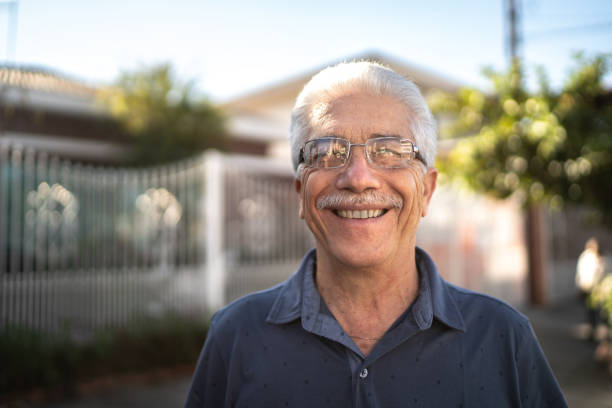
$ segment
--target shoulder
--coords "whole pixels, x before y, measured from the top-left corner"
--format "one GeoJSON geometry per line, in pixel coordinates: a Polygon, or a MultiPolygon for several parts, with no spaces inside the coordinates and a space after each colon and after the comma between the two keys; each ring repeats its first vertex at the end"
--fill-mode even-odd
{"type": "Polygon", "coordinates": [[[229,304],[220,309],[212,316],[210,326],[210,335],[217,337],[225,337],[235,335],[235,332],[240,329],[265,325],[266,317],[279,294],[285,283],[283,283],[262,291],[252,293],[235,300],[229,304]]]}
{"type": "Polygon", "coordinates": [[[283,284],[260,292],[253,293],[238,299],[217,311],[212,318],[205,343],[198,361],[185,407],[218,406],[227,406],[228,389],[232,386],[230,379],[231,373],[240,371],[241,354],[250,355],[259,351],[257,339],[263,338],[259,332],[265,330],[265,317],[283,284]],[[232,358],[237,350],[239,358],[232,358]]]}
{"type": "Polygon", "coordinates": [[[500,299],[447,284],[450,292],[462,314],[466,324],[464,343],[468,355],[473,356],[470,363],[475,377],[481,377],[504,382],[500,386],[516,396],[517,402],[531,406],[554,406],[567,407],[562,394],[527,317],[512,306],[500,299]]]}
{"type": "Polygon", "coordinates": [[[527,317],[520,312],[513,306],[502,300],[486,294],[473,291],[447,283],[447,287],[462,312],[469,315],[476,313],[485,313],[490,316],[499,317],[513,321],[528,322],[527,317]]]}
{"type": "Polygon", "coordinates": [[[467,333],[471,333],[494,337],[497,340],[505,338],[515,340],[515,344],[522,343],[525,337],[531,337],[533,334],[528,318],[511,305],[500,299],[481,293],[458,287],[447,283],[447,287],[461,313],[465,323],[467,333]]]}

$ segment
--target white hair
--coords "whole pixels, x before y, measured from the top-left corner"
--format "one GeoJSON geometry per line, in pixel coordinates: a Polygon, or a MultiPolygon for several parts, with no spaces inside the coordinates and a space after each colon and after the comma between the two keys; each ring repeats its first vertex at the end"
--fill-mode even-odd
{"type": "Polygon", "coordinates": [[[428,166],[433,166],[436,152],[436,142],[437,136],[436,123],[418,87],[410,80],[388,68],[378,63],[367,61],[341,63],[324,69],[314,76],[305,86],[298,96],[291,115],[290,137],[292,161],[295,176],[299,178],[299,151],[308,138],[315,121],[320,120],[320,115],[313,115],[314,108],[322,103],[328,103],[341,97],[361,92],[375,96],[391,96],[407,107],[410,113],[410,117],[406,118],[411,132],[422,156],[428,166]]]}

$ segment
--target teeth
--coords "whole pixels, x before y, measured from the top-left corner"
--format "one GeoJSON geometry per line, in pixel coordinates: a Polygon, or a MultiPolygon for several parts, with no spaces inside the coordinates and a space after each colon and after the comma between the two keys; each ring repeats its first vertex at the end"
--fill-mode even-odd
{"type": "Polygon", "coordinates": [[[362,219],[379,217],[383,214],[384,210],[381,209],[377,210],[337,210],[337,214],[341,217],[346,218],[357,218],[362,219]]]}

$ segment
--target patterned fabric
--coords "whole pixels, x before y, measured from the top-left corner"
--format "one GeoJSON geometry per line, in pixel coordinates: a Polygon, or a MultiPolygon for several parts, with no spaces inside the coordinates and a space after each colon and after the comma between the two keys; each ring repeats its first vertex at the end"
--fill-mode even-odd
{"type": "Polygon", "coordinates": [[[526,317],[502,301],[450,285],[440,277],[433,262],[425,252],[416,248],[420,285],[418,298],[391,327],[368,356],[364,356],[330,313],[315,287],[313,276],[316,266],[315,250],[307,254],[297,272],[285,282],[273,288],[241,298],[216,313],[212,319],[210,331],[199,360],[185,406],[189,408],[204,407],[459,407],[567,407],[563,396],[526,317]]]}

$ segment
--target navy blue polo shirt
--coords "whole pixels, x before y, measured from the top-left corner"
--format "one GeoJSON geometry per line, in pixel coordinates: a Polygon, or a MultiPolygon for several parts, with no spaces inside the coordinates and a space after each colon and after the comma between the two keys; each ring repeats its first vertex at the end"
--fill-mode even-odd
{"type": "Polygon", "coordinates": [[[366,358],[326,307],[315,286],[316,255],[314,250],[307,254],[295,274],[285,282],[268,290],[243,297],[217,312],[212,318],[210,331],[197,365],[185,406],[189,408],[202,407],[235,407],[239,408],[274,407],[497,407],[567,407],[563,396],[526,317],[502,301],[450,285],[440,277],[433,262],[425,252],[416,248],[416,258],[420,285],[417,299],[389,329],[366,358]]]}

